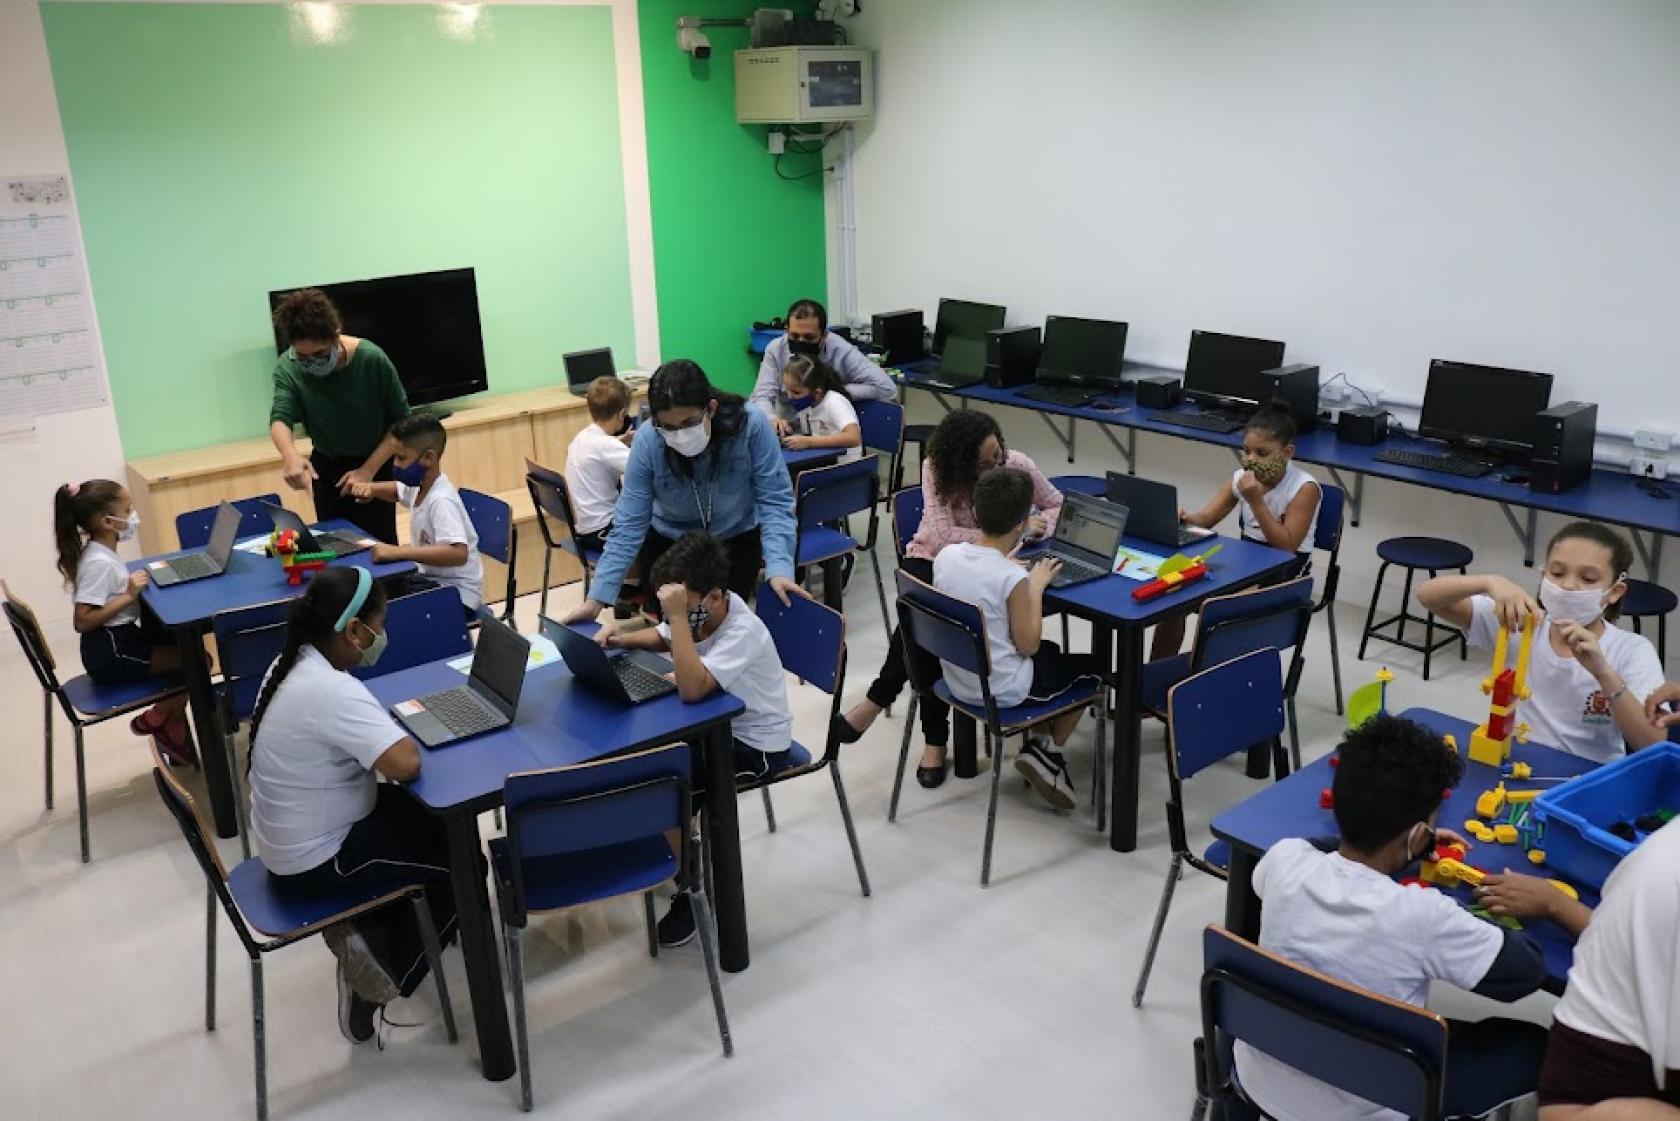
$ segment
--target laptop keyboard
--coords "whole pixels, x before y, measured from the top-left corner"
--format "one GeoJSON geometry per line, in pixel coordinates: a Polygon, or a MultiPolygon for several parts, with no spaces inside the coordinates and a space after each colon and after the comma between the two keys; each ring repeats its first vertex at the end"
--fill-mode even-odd
{"type": "Polygon", "coordinates": [[[614,672],[632,700],[638,702],[673,690],[672,683],[663,677],[626,657],[620,656],[611,660],[614,672]]]}
{"type": "Polygon", "coordinates": [[[336,557],[343,557],[363,550],[368,547],[336,536],[318,535],[315,539],[318,546],[324,551],[332,553],[336,557]]]}
{"type": "Polygon", "coordinates": [[[1073,583],[1089,581],[1107,574],[1105,569],[1086,564],[1063,557],[1058,557],[1062,562],[1062,569],[1052,581],[1052,586],[1065,586],[1073,583]]]}
{"type": "Polygon", "coordinates": [[[485,706],[464,694],[460,689],[442,691],[421,697],[418,702],[451,732],[459,736],[471,735],[499,726],[500,716],[489,711],[485,706]]]}
{"type": "Polygon", "coordinates": [[[1020,398],[1069,407],[1082,407],[1091,404],[1100,394],[1090,390],[1072,386],[1044,385],[1034,384],[1021,389],[1018,394],[1020,398]]]}
{"type": "Polygon", "coordinates": [[[194,579],[211,576],[220,571],[206,554],[193,554],[183,557],[174,559],[169,562],[169,568],[179,579],[194,579]]]}

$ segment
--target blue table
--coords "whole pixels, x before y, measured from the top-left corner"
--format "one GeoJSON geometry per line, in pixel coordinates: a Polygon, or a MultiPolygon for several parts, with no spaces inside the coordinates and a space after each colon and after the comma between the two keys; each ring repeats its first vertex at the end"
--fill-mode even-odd
{"type": "MultiPolygon", "coordinates": [[[[1261,908],[1252,886],[1253,869],[1270,846],[1283,839],[1336,836],[1337,829],[1332,811],[1319,808],[1319,792],[1332,786],[1332,772],[1327,755],[1213,818],[1211,832],[1231,845],[1225,927],[1254,942],[1259,938],[1261,908]]],[[[1468,760],[1464,779],[1442,806],[1437,824],[1463,833],[1463,822],[1474,817],[1477,797],[1500,781],[1496,769],[1468,760]]],[[[1541,948],[1546,962],[1548,990],[1560,994],[1572,960],[1574,939],[1549,920],[1526,922],[1525,931],[1541,948]]],[[[1532,743],[1515,747],[1513,759],[1532,763],[1537,776],[1579,775],[1595,768],[1595,762],[1532,743]]],[[[1546,875],[1545,868],[1533,869],[1520,847],[1477,843],[1469,855],[1469,863],[1488,871],[1514,870],[1546,875]]],[[[1455,736],[1462,752],[1467,750],[1473,723],[1418,707],[1401,714],[1438,732],[1455,736]]],[[[1556,785],[1507,780],[1508,789],[1515,790],[1556,785]]],[[[1591,906],[1598,902],[1595,892],[1582,890],[1581,900],[1591,906]]],[[[1459,891],[1460,902],[1470,902],[1469,893],[1459,891]]]]}
{"type": "MultiPolygon", "coordinates": [[[[629,708],[578,685],[562,662],[554,662],[528,672],[514,722],[506,728],[439,749],[421,748],[421,775],[406,789],[444,822],[448,837],[452,883],[484,1077],[497,1082],[516,1073],[492,915],[484,876],[477,816],[501,804],[504,779],[515,772],[575,764],[678,741],[699,745],[703,751],[709,790],[733,790],[730,721],[744,709],[740,700],[721,692],[691,705],[673,694],[629,708]]],[[[722,967],[733,972],[747,968],[749,956],[735,799],[711,798],[703,818],[712,870],[722,967]]],[[[386,706],[463,683],[463,674],[441,660],[367,681],[368,689],[386,706]]]]}
{"type": "Polygon", "coordinates": [[[1242,590],[1282,574],[1296,559],[1296,555],[1250,541],[1216,536],[1177,550],[1128,536],[1123,539],[1123,546],[1158,555],[1169,555],[1176,551],[1196,556],[1220,542],[1225,547],[1210,563],[1209,574],[1199,581],[1140,604],[1131,598],[1140,581],[1116,575],[1045,592],[1045,609],[1085,619],[1093,629],[1093,652],[1104,664],[1114,666],[1115,719],[1114,754],[1110,792],[1110,846],[1114,851],[1129,852],[1136,848],[1141,755],[1141,709],[1139,683],[1144,657],[1143,638],[1145,630],[1164,620],[1194,611],[1207,598],[1242,590]]]}
{"type": "MultiPolygon", "coordinates": [[[[302,594],[307,586],[288,586],[279,561],[234,549],[226,574],[166,588],[148,584],[141,601],[176,638],[193,715],[193,724],[218,836],[231,837],[237,834],[237,815],[220,725],[203,641],[218,613],[294,598],[302,594]]],[[[330,562],[369,568],[377,578],[415,572],[412,562],[373,565],[370,552],[364,551],[330,562]]],[[[200,550],[182,550],[146,558],[129,565],[131,570],[144,568],[156,561],[200,550]]],[[[319,528],[360,534],[364,531],[345,520],[325,522],[319,528]]]]}
{"type": "Polygon", "coordinates": [[[849,449],[823,448],[811,448],[800,450],[788,449],[784,447],[782,453],[785,463],[791,472],[795,473],[821,466],[827,466],[837,461],[849,449]]]}

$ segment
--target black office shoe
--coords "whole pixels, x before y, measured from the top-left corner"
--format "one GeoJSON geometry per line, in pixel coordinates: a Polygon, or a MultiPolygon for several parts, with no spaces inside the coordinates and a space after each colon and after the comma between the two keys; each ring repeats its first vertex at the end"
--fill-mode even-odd
{"type": "Polygon", "coordinates": [[[673,899],[669,909],[656,925],[658,943],[663,948],[670,949],[682,946],[694,939],[696,930],[691,901],[687,893],[679,893],[673,899]]]}
{"type": "Polygon", "coordinates": [[[948,760],[935,767],[917,765],[916,778],[919,785],[927,789],[934,789],[944,784],[949,772],[948,760]]]}
{"type": "Polygon", "coordinates": [[[851,725],[843,715],[838,715],[831,721],[831,735],[838,742],[842,744],[853,744],[859,741],[864,732],[851,725]]]}

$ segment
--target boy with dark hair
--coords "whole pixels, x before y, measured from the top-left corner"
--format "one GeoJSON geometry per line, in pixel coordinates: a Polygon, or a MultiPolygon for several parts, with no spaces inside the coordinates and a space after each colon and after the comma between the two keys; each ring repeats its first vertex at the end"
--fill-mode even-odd
{"type": "MultiPolygon", "coordinates": [[[[1002,466],[983,473],[974,486],[973,506],[980,542],[948,544],[933,561],[933,585],[940,591],[975,604],[984,615],[991,668],[989,690],[999,708],[1052,701],[1082,679],[1100,676],[1101,666],[1091,655],[1071,655],[1042,638],[1042,595],[1062,566],[1048,555],[1024,569],[1012,559],[1032,516],[1033,480],[1026,472],[1002,466]]],[[[1084,711],[1078,707],[1048,721],[1049,743],[1040,735],[1030,736],[1016,760],[1017,770],[1048,803],[1059,809],[1073,809],[1072,785],[1061,749],[1066,744],[1084,711]]],[[[978,676],[942,661],[943,675],[954,697],[971,704],[984,703],[978,676]]]]}
{"type": "MultiPolygon", "coordinates": [[[[598,638],[605,647],[669,651],[674,667],[672,677],[684,702],[697,702],[720,688],[740,699],[746,708],[732,721],[733,751],[737,783],[767,778],[786,766],[792,738],[792,718],[787,696],[786,675],[768,628],[739,595],[729,590],[730,556],[723,544],[704,531],[689,532],[666,550],[652,568],[651,581],[665,618],[657,627],[624,633],[603,626],[598,638]]],[[[679,894],[657,928],[661,946],[685,944],[696,933],[687,895],[679,894]]],[[[696,806],[702,804],[706,792],[696,790],[696,806]]]]}
{"type": "Polygon", "coordinates": [[[373,549],[374,562],[412,561],[423,577],[455,588],[470,619],[482,604],[483,566],[478,550],[478,537],[457,489],[441,470],[441,458],[447,443],[447,433],[437,416],[416,412],[392,425],[391,436],[395,443],[392,466],[394,481],[358,484],[355,497],[399,503],[410,509],[410,536],[413,543],[407,546],[380,544],[373,549]]]}
{"type": "MultiPolygon", "coordinates": [[[[1442,891],[1399,884],[1391,877],[1433,849],[1438,840],[1466,845],[1454,832],[1432,828],[1446,791],[1463,777],[1464,761],[1437,733],[1404,718],[1381,713],[1347,734],[1340,747],[1332,798],[1340,841],[1283,840],[1272,846],[1255,869],[1254,889],[1264,902],[1260,945],[1290,960],[1394,1000],[1424,1007],[1432,979],[1508,1003],[1538,990],[1546,975],[1541,951],[1524,934],[1480,921],[1442,891]]],[[[1445,1094],[1448,1117],[1481,1116],[1534,1090],[1547,1036],[1543,1027],[1518,1021],[1490,1018],[1479,1022],[1451,1021],[1445,1094]]],[[[1236,1069],[1243,1091],[1271,1117],[1301,1119],[1384,1121],[1402,1116],[1311,1078],[1240,1042],[1236,1046],[1236,1069]]]]}
{"type": "Polygon", "coordinates": [[[578,546],[585,549],[603,550],[630,455],[629,443],[633,433],[628,412],[631,398],[628,386],[617,377],[601,376],[590,383],[584,396],[592,422],[569,443],[564,473],[572,502],[578,546]]]}

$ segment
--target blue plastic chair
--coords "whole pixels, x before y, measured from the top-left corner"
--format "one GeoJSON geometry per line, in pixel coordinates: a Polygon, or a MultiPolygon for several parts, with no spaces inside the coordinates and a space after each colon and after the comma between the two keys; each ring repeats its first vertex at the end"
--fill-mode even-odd
{"type": "Polygon", "coordinates": [[[417,594],[389,600],[384,628],[388,637],[386,652],[373,667],[354,667],[351,672],[363,681],[470,652],[473,648],[458,592],[453,587],[437,586],[417,594]]]}
{"type": "Polygon", "coordinates": [[[506,622],[512,619],[517,593],[516,572],[517,548],[517,527],[513,525],[511,508],[505,501],[472,489],[461,488],[459,493],[469,518],[479,539],[478,548],[481,555],[490,557],[505,565],[506,579],[501,619],[506,622]]]}
{"type": "Polygon", "coordinates": [[[922,487],[915,486],[896,491],[890,498],[891,518],[896,556],[900,561],[906,556],[908,546],[918,530],[924,512],[925,504],[922,487]]]}
{"type": "Polygon", "coordinates": [[[240,725],[249,720],[255,709],[262,682],[284,644],[289,601],[281,601],[220,613],[211,619],[221,677],[216,690],[217,707],[239,823],[243,856],[251,857],[246,798],[241,794],[235,737],[240,725]]]}
{"type": "Polygon", "coordinates": [[[801,472],[795,484],[797,535],[795,565],[801,568],[825,564],[825,597],[831,607],[841,608],[841,578],[836,561],[862,548],[871,561],[885,628],[890,631],[891,625],[876,548],[879,519],[878,505],[880,486],[877,457],[870,455],[851,462],[801,472]],[[844,527],[849,516],[860,513],[868,515],[868,529],[864,542],[857,542],[844,527]]]}
{"type": "Polygon", "coordinates": [[[306,939],[331,926],[385,906],[407,901],[415,910],[437,992],[448,1039],[452,1044],[458,1039],[436,932],[422,886],[399,881],[347,890],[332,896],[299,896],[279,891],[260,859],[248,858],[229,871],[222,861],[210,830],[190,793],[166,765],[154,741],[154,777],[161,800],[176,821],[206,880],[206,966],[205,1025],[208,1032],[216,1028],[216,909],[219,902],[248,956],[251,973],[255,1092],[257,1121],[267,1119],[266,1025],[262,955],[306,939]]]}
{"type": "Polygon", "coordinates": [[[901,475],[904,446],[905,414],[904,406],[897,401],[869,400],[856,403],[863,448],[881,454],[886,470],[883,486],[891,486],[901,475]]]}
{"type": "MultiPolygon", "coordinates": [[[[241,539],[269,532],[273,529],[272,519],[264,504],[281,505],[280,497],[276,492],[262,495],[232,500],[231,504],[240,512],[241,518],[236,537],[241,539]]],[[[175,517],[179,547],[184,550],[203,548],[208,544],[215,517],[220,504],[184,512],[175,517]]]]}
{"type": "MultiPolygon", "coordinates": [[[[911,686],[917,695],[930,694],[984,726],[989,742],[998,744],[994,755],[980,880],[982,888],[989,885],[1003,747],[1007,737],[1020,734],[1065,713],[1093,705],[1098,707],[1097,737],[1093,784],[1100,789],[1104,779],[1106,744],[1105,682],[1095,678],[1075,684],[1053,701],[999,708],[988,686],[991,670],[985,619],[978,605],[945,594],[901,570],[897,574],[899,617],[907,648],[912,644],[936,658],[977,675],[981,683],[982,705],[973,705],[955,698],[941,676],[929,681],[915,659],[907,659],[911,686]]],[[[894,815],[908,759],[908,741],[906,737],[896,772],[889,821],[894,815]]],[[[1098,798],[1098,830],[1104,829],[1102,808],[1106,799],[1098,798]]]]}
{"type": "Polygon", "coordinates": [[[568,483],[562,474],[526,459],[526,480],[537,514],[537,523],[546,545],[538,615],[546,616],[547,595],[551,580],[551,568],[554,550],[562,550],[571,554],[581,565],[586,588],[605,550],[579,546],[575,511],[571,502],[568,483]]]}
{"type": "Polygon", "coordinates": [[[1425,1009],[1390,1000],[1286,960],[1214,925],[1204,930],[1204,969],[1200,986],[1202,1036],[1197,1042],[1197,1117],[1211,1100],[1226,1119],[1259,1117],[1236,1084],[1231,1045],[1238,1039],[1308,1076],[1414,1119],[1442,1121],[1449,1026],[1442,1017],[1425,1009]]]}
{"type": "Polygon", "coordinates": [[[183,692],[185,687],[178,675],[160,676],[141,683],[109,686],[98,685],[84,674],[61,683],[58,679],[56,662],[33,609],[13,594],[4,581],[0,581],[5,614],[43,692],[45,807],[50,810],[54,803],[53,739],[54,735],[53,702],[56,698],[73,731],[76,772],[78,819],[81,863],[90,862],[90,846],[87,807],[84,738],[85,729],[153,705],[183,692]]]}
{"type": "Polygon", "coordinates": [[[1314,549],[1328,554],[1324,586],[1312,613],[1325,613],[1330,646],[1336,712],[1340,716],[1344,711],[1343,692],[1339,661],[1339,647],[1334,606],[1340,578],[1339,553],[1344,527],[1345,492],[1338,486],[1320,483],[1321,498],[1314,530],[1314,549]]]}
{"type": "Polygon", "coordinates": [[[675,745],[584,764],[509,775],[503,785],[508,835],[490,841],[491,863],[504,930],[514,1004],[522,1110],[532,1110],[529,1045],[521,937],[531,914],[564,909],[634,894],[642,895],[650,956],[658,955],[652,888],[672,880],[692,901],[724,1054],[731,1055],[733,1048],[719,981],[714,920],[699,875],[691,828],[691,750],[685,745],[675,745]],[[684,839],[676,855],[665,834],[675,831],[684,839]]]}
{"type": "Polygon", "coordinates": [[[1279,779],[1288,773],[1281,738],[1286,719],[1279,651],[1266,647],[1199,672],[1173,686],[1167,704],[1168,732],[1165,743],[1170,793],[1166,808],[1172,856],[1133,999],[1133,1007],[1140,1007],[1175,890],[1185,864],[1223,880],[1227,878],[1229,845],[1215,840],[1200,857],[1189,849],[1183,802],[1183,783],[1215,763],[1263,744],[1271,749],[1279,779]]]}
{"type": "Polygon", "coordinates": [[[769,631],[783,666],[792,675],[832,696],[830,712],[824,726],[828,735],[821,758],[813,759],[810,751],[796,741],[791,743],[785,767],[757,781],[737,785],[738,792],[758,786],[762,792],[769,831],[777,831],[769,787],[789,779],[827,769],[831,776],[863,896],[870,897],[871,891],[839,767],[839,742],[834,733],[844,684],[846,662],[845,619],[837,610],[794,595],[785,607],[766,584],[758,589],[756,612],[769,631]]]}

